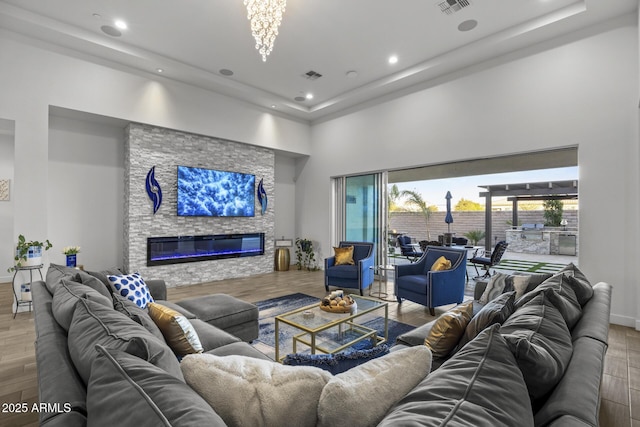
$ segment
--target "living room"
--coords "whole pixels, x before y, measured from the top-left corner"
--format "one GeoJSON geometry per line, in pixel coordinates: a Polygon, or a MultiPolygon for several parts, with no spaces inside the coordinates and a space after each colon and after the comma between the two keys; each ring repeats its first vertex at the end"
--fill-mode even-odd
{"type": "MultiPolygon", "coordinates": [[[[0,117],[13,123],[11,143],[2,143],[2,179],[11,178],[10,202],[2,202],[1,257],[5,271],[11,264],[13,243],[19,233],[35,239],[49,239],[57,246],[46,254],[48,262],[63,264],[62,246],[81,245],[80,263],[95,270],[124,264],[125,127],[132,122],[188,133],[271,151],[274,157],[272,185],[267,187],[273,218],[273,238],[305,237],[316,242],[320,258],[332,256],[333,239],[331,178],[465,160],[577,147],[580,172],[580,267],[593,282],[605,281],[613,285],[611,323],[640,330],[640,295],[637,277],[638,242],[640,237],[638,99],[639,92],[637,3],[632,11],[564,33],[561,22],[555,25],[558,37],[525,43],[521,47],[360,105],[313,120],[303,119],[152,73],[93,58],[22,34],[3,24],[0,42],[0,117]]],[[[6,2],[0,2],[4,14],[13,14],[6,2]]],[[[244,271],[225,271],[238,278],[244,271]]],[[[12,280],[5,275],[0,282],[12,280]]]]}

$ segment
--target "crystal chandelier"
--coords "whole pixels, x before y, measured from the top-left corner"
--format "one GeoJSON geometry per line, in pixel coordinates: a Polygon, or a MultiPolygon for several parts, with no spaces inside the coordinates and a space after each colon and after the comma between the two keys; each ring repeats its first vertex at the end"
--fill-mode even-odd
{"type": "Polygon", "coordinates": [[[286,0],[244,0],[244,4],[247,8],[247,17],[250,21],[252,34],[256,42],[256,48],[262,56],[263,61],[266,61],[267,56],[271,53],[275,39],[278,34],[278,28],[281,24],[282,16],[285,10],[286,4],[286,0]]]}

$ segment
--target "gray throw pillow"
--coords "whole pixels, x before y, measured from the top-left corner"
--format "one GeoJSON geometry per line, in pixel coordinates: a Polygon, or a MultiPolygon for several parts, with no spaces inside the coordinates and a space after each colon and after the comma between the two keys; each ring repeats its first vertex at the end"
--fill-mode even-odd
{"type": "Polygon", "coordinates": [[[540,292],[533,299],[520,308],[502,325],[501,332],[516,358],[519,367],[525,380],[531,399],[539,399],[546,395],[562,378],[571,358],[573,350],[570,333],[561,314],[547,297],[547,292],[540,292]]]}
{"type": "Polygon", "coordinates": [[[124,419],[127,425],[139,427],[174,426],[189,427],[212,426],[226,426],[220,417],[199,395],[183,382],[159,368],[137,357],[118,350],[108,349],[98,344],[96,348],[97,356],[93,363],[91,378],[87,388],[88,425],[110,427],[123,424],[124,419]]]}
{"type": "Polygon", "coordinates": [[[537,296],[540,292],[546,292],[548,300],[559,310],[569,329],[571,331],[582,315],[582,310],[574,291],[569,285],[569,278],[562,273],[558,273],[544,282],[535,289],[516,301],[516,309],[522,306],[537,296]]]}
{"type": "Polygon", "coordinates": [[[51,263],[47,271],[45,279],[45,284],[50,294],[53,295],[57,286],[58,286],[63,278],[69,280],[74,280],[74,276],[76,275],[78,270],[68,267],[56,264],[51,263]]]}
{"type": "Polygon", "coordinates": [[[110,299],[112,293],[108,287],[103,284],[100,280],[93,276],[83,271],[78,271],[74,277],[74,280],[83,284],[90,287],[106,297],[110,299]]]}
{"type": "Polygon", "coordinates": [[[177,359],[169,347],[137,323],[112,308],[108,308],[94,302],[81,299],[76,305],[73,319],[68,332],[68,346],[70,355],[78,372],[87,385],[91,372],[91,365],[96,356],[95,345],[100,344],[110,348],[122,350],[137,356],[166,371],[180,380],[184,380],[177,359]]]}
{"type": "Polygon", "coordinates": [[[111,308],[112,304],[111,299],[104,296],[92,288],[76,282],[65,279],[61,279],[58,285],[55,289],[52,300],[52,313],[58,324],[68,332],[75,310],[75,306],[80,299],[85,299],[94,301],[106,307],[111,308]]]}
{"type": "Polygon", "coordinates": [[[559,272],[562,273],[569,279],[568,284],[574,291],[581,306],[583,306],[592,298],[594,293],[592,285],[585,275],[572,262],[559,272]]]}
{"type": "Polygon", "coordinates": [[[115,310],[123,314],[142,326],[163,342],[165,342],[164,336],[156,324],[151,318],[148,313],[148,309],[143,309],[137,306],[134,302],[113,292],[112,296],[113,306],[115,310]]]}
{"type": "Polygon", "coordinates": [[[458,350],[464,347],[464,345],[472,340],[481,332],[488,327],[496,323],[501,324],[515,311],[515,299],[516,291],[512,291],[503,294],[491,301],[480,310],[471,320],[467,326],[464,334],[458,344],[458,350]]]}
{"type": "Polygon", "coordinates": [[[437,426],[443,425],[506,426],[533,426],[533,416],[530,400],[519,398],[528,392],[521,373],[517,366],[515,358],[500,333],[500,326],[496,324],[486,329],[438,369],[432,372],[394,406],[378,426],[391,427],[410,425],[437,426]]]}

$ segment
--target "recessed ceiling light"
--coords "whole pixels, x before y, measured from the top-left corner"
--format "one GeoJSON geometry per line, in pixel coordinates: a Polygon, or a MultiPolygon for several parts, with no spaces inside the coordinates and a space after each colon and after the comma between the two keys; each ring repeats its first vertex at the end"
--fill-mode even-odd
{"type": "Polygon", "coordinates": [[[458,25],[458,30],[462,32],[464,32],[472,30],[478,25],[478,21],[471,19],[472,20],[468,20],[464,21],[458,25]]]}
{"type": "Polygon", "coordinates": [[[310,100],[314,98],[312,97],[314,97],[312,93],[308,93],[305,95],[305,99],[310,100]]]}
{"type": "Polygon", "coordinates": [[[398,57],[395,55],[391,55],[388,60],[389,64],[396,64],[398,61],[398,57]]]}
{"type": "Polygon", "coordinates": [[[97,19],[101,19],[103,17],[98,13],[93,13],[92,16],[97,19]]]}
{"type": "Polygon", "coordinates": [[[161,68],[157,68],[156,71],[158,73],[163,73],[164,71],[165,70],[161,68]]]}
{"type": "Polygon", "coordinates": [[[103,25],[102,27],[101,25],[101,30],[106,34],[115,37],[119,37],[122,35],[121,31],[114,27],[109,25],[103,25]]]}
{"type": "Polygon", "coordinates": [[[235,73],[231,70],[227,69],[222,68],[224,69],[220,69],[219,72],[222,75],[227,76],[231,76],[235,73]]]}
{"type": "Polygon", "coordinates": [[[272,104],[271,107],[272,109],[276,109],[278,107],[274,104],[272,104]]]}
{"type": "Polygon", "coordinates": [[[352,70],[347,72],[346,73],[346,77],[352,79],[358,77],[358,75],[357,71],[352,70]]]}
{"type": "Polygon", "coordinates": [[[122,20],[118,20],[120,19],[116,20],[115,20],[114,24],[116,28],[120,29],[121,30],[126,30],[127,28],[127,23],[122,20]]]}

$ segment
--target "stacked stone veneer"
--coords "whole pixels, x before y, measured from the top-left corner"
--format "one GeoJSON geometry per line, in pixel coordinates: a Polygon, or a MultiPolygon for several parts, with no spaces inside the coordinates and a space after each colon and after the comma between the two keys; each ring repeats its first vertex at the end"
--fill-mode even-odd
{"type": "Polygon", "coordinates": [[[132,123],[126,128],[125,143],[125,173],[124,266],[127,271],[137,271],[145,278],[163,278],[169,286],[189,285],[235,277],[244,277],[273,271],[274,247],[274,181],[275,155],[272,150],[240,143],[140,124],[132,123]],[[177,217],[177,165],[230,171],[254,174],[256,178],[256,189],[261,178],[268,197],[268,208],[263,216],[256,196],[255,217],[177,217]],[[265,232],[265,255],[259,256],[223,259],[147,267],[147,237],[154,237],[242,233],[265,232]],[[159,182],[163,196],[162,204],[154,216],[153,205],[146,192],[145,183],[147,172],[155,166],[155,179],[159,182]]]}

